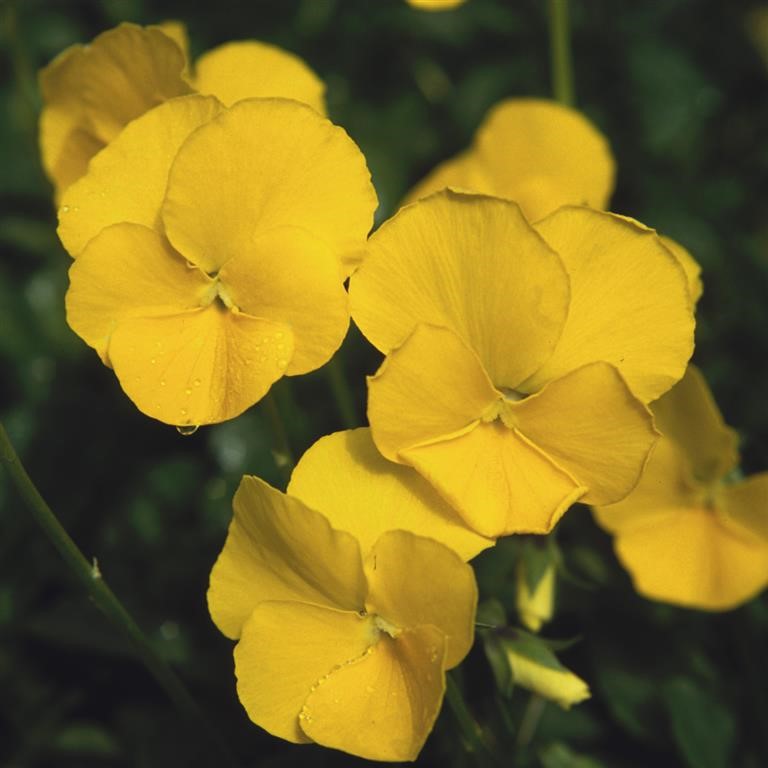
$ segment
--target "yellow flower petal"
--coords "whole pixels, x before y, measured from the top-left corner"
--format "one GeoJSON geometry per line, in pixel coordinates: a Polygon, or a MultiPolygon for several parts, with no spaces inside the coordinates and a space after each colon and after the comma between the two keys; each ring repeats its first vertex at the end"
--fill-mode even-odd
{"type": "MultiPolygon", "coordinates": [[[[258,478],[244,476],[233,501],[234,515],[224,547],[211,573],[208,604],[211,615],[218,628],[227,636],[236,639],[257,604],[265,600],[289,600],[352,611],[362,611],[367,588],[358,544],[350,534],[332,529],[325,518],[299,501],[276,490],[258,478]]],[[[286,630],[281,636],[284,640],[292,633],[286,630]]]]}
{"type": "Polygon", "coordinates": [[[162,216],[167,235],[176,248],[206,272],[215,273],[230,258],[249,251],[255,236],[279,227],[302,227],[312,236],[325,242],[337,265],[346,258],[358,258],[371,224],[376,198],[362,154],[346,133],[303,104],[283,99],[249,99],[240,102],[194,133],[182,146],[171,169],[162,216]]]}
{"type": "Polygon", "coordinates": [[[669,438],[661,437],[657,442],[638,484],[628,497],[620,502],[593,509],[597,522],[609,532],[621,534],[635,528],[651,525],[664,510],[671,507],[682,508],[697,506],[701,493],[695,487],[688,463],[676,445],[669,438]]]}
{"type": "Polygon", "coordinates": [[[665,508],[663,517],[656,516],[651,524],[636,528],[619,536],[615,543],[617,554],[631,575],[637,591],[646,597],[693,608],[718,611],[733,608],[750,599],[768,584],[768,546],[754,537],[742,534],[723,524],[712,510],[691,508],[665,508]]]}
{"type": "Polygon", "coordinates": [[[366,261],[350,280],[352,316],[367,338],[385,353],[401,343],[419,322],[451,328],[474,349],[495,386],[513,388],[542,365],[556,345],[568,310],[569,283],[560,260],[531,229],[514,203],[491,198],[445,191],[403,209],[372,236],[366,261]]]}
{"type": "Polygon", "coordinates": [[[121,134],[93,159],[86,175],[67,189],[61,200],[58,234],[64,246],[73,258],[78,256],[90,239],[108,225],[123,222],[135,222],[154,229],[157,225],[171,164],[183,142],[195,128],[209,121],[223,109],[214,98],[193,95],[175,99],[161,105],[129,124],[121,134]]]}
{"type": "Polygon", "coordinates": [[[317,743],[372,760],[407,761],[416,758],[432,728],[440,708],[445,688],[443,636],[435,627],[426,626],[402,632],[396,639],[385,635],[360,659],[340,667],[308,696],[300,724],[306,734],[317,743]]]}
{"type": "Polygon", "coordinates": [[[695,303],[699,300],[703,292],[703,286],[701,278],[701,267],[688,250],[672,239],[663,235],[659,235],[661,242],[671,251],[682,267],[685,272],[692,301],[695,303]]]}
{"type": "Polygon", "coordinates": [[[551,380],[586,363],[601,360],[616,366],[635,395],[645,403],[653,400],[672,386],[683,374],[693,348],[693,312],[684,271],[672,254],[661,244],[654,232],[623,218],[584,208],[561,208],[535,226],[545,239],[560,255],[570,276],[571,298],[568,318],[554,354],[522,387],[527,391],[535,391],[551,380]]]}
{"type": "Polygon", "coordinates": [[[226,309],[218,303],[172,316],[123,320],[112,333],[108,354],[121,385],[128,396],[142,412],[167,424],[182,426],[194,426],[216,423],[236,417],[263,397],[273,383],[283,375],[293,347],[293,337],[290,326],[226,309]]]}
{"type": "Polygon", "coordinates": [[[199,306],[199,296],[208,289],[211,280],[199,270],[188,268],[183,259],[168,246],[167,241],[151,229],[135,224],[117,224],[104,230],[90,242],[84,253],[70,268],[70,287],[66,296],[67,320],[70,326],[83,340],[97,351],[105,364],[110,365],[108,351],[111,334],[120,322],[129,318],[173,315],[199,306]]]}
{"type": "Polygon", "coordinates": [[[723,487],[718,494],[718,511],[723,513],[725,517],[724,523],[731,521],[764,541],[768,546],[768,473],[765,472],[748,477],[739,483],[723,487]]]}
{"type": "Polygon", "coordinates": [[[365,605],[368,612],[382,617],[389,623],[402,630],[423,625],[435,626],[446,638],[445,668],[450,669],[458,665],[470,650],[474,639],[474,622],[477,605],[477,588],[473,570],[454,552],[439,542],[401,530],[394,530],[383,534],[374,545],[364,564],[369,590],[365,605]],[[418,563],[420,572],[429,574],[429,578],[416,578],[414,572],[403,565],[418,563]],[[451,585],[447,593],[446,585],[451,585]]]}
{"type": "Polygon", "coordinates": [[[471,193],[493,194],[493,189],[489,180],[477,161],[472,151],[466,151],[440,164],[434,169],[408,193],[402,204],[406,205],[449,187],[455,190],[471,193]]]}
{"type": "Polygon", "coordinates": [[[43,167],[54,185],[57,199],[67,187],[85,173],[90,159],[104,146],[104,142],[92,133],[86,115],[82,95],[86,79],[83,65],[84,47],[76,44],[62,52],[46,67],[40,71],[39,80],[44,105],[40,115],[39,128],[39,140],[43,167]]]}
{"type": "Polygon", "coordinates": [[[449,9],[457,7],[465,2],[465,0],[406,0],[410,5],[421,10],[433,11],[437,11],[449,9]]]}
{"type": "Polygon", "coordinates": [[[665,395],[652,405],[658,429],[677,444],[689,462],[695,479],[702,483],[708,483],[724,476],[738,464],[738,434],[725,424],[706,381],[698,368],[691,364],[682,379],[665,395]]]}
{"type": "Polygon", "coordinates": [[[96,135],[108,143],[132,120],[165,100],[193,92],[182,76],[186,63],[184,55],[176,43],[157,27],[140,27],[134,24],[124,23],[101,34],[85,50],[87,84],[82,96],[89,121],[96,135]]]}
{"type": "Polygon", "coordinates": [[[185,61],[189,63],[189,40],[186,26],[183,22],[176,20],[168,20],[154,25],[173,41],[174,41],[184,56],[185,61]]]}
{"type": "Polygon", "coordinates": [[[516,608],[523,626],[534,632],[538,632],[544,623],[552,618],[554,602],[555,580],[556,572],[554,566],[550,563],[539,580],[534,590],[530,591],[525,569],[524,560],[520,560],[516,572],[516,608]]]}
{"type": "Polygon", "coordinates": [[[478,131],[474,144],[477,161],[489,179],[494,194],[518,201],[530,221],[536,221],[562,206],[572,204],[589,206],[600,209],[607,207],[614,183],[615,165],[608,143],[592,123],[579,112],[551,101],[530,99],[512,99],[499,103],[488,115],[478,131]]]}
{"type": "Polygon", "coordinates": [[[255,238],[249,250],[228,260],[220,270],[219,276],[234,304],[246,313],[287,325],[292,329],[294,337],[294,351],[291,357],[286,350],[286,375],[302,374],[318,368],[330,359],[343,340],[349,325],[348,297],[333,256],[327,245],[299,227],[281,227],[261,234],[255,238]]]}
{"type": "Polygon", "coordinates": [[[280,97],[293,99],[307,104],[321,114],[325,114],[324,84],[310,68],[298,57],[273,45],[255,41],[239,41],[225,44],[203,54],[196,62],[193,84],[198,92],[215,96],[227,106],[248,97],[280,97]]]}
{"type": "Polygon", "coordinates": [[[474,352],[451,330],[420,323],[404,343],[388,356],[375,376],[369,379],[368,416],[377,447],[389,460],[398,461],[399,452],[425,442],[432,441],[476,423],[502,395],[493,386],[474,352]]]}
{"type": "Polygon", "coordinates": [[[311,741],[301,729],[299,717],[305,702],[314,688],[339,666],[362,656],[376,637],[371,622],[354,612],[340,611],[328,607],[294,602],[266,601],[257,605],[243,627],[242,634],[234,652],[238,696],[251,720],[274,735],[295,743],[311,741]]]}
{"type": "Polygon", "coordinates": [[[339,432],[323,437],[304,453],[293,472],[287,492],[325,515],[334,528],[347,531],[357,538],[364,557],[379,537],[387,530],[405,529],[421,536],[429,536],[451,548],[467,561],[494,542],[470,530],[461,518],[428,484],[413,468],[389,462],[383,458],[373,443],[369,428],[339,432]]]}
{"type": "Polygon", "coordinates": [[[571,504],[583,495],[587,490],[520,434],[497,422],[481,424],[462,433],[401,452],[401,459],[415,467],[458,511],[471,527],[485,536],[494,537],[515,533],[548,533],[571,504]]]}
{"type": "Polygon", "coordinates": [[[609,504],[626,496],[637,484],[658,434],[654,429],[651,413],[630,391],[616,368],[606,363],[598,362],[584,366],[549,383],[538,393],[511,405],[511,413],[521,432],[589,490],[583,498],[584,503],[609,504]]]}
{"type": "Polygon", "coordinates": [[[522,652],[524,645],[511,642],[504,644],[515,684],[553,701],[566,709],[590,697],[590,691],[585,681],[559,664],[555,656],[542,647],[535,656],[522,652]]]}

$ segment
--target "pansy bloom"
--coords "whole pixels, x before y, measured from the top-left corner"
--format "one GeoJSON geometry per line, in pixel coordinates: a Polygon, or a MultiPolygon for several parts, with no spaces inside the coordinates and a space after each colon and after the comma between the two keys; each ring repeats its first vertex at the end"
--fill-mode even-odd
{"type": "Polygon", "coordinates": [[[623,218],[585,208],[563,207],[532,227],[512,201],[446,191],[404,208],[372,236],[365,261],[349,283],[353,318],[366,337],[388,357],[369,385],[368,415],[375,444],[386,458],[414,467],[447,499],[477,532],[493,537],[516,532],[547,533],[574,500],[622,499],[637,482],[656,435],[646,403],[659,396],[682,376],[694,342],[692,304],[683,269],[654,233],[623,218]]]}
{"type": "Polygon", "coordinates": [[[102,148],[111,142],[129,122],[168,99],[192,93],[212,94],[227,106],[246,97],[285,97],[305,102],[320,112],[324,112],[324,85],[314,73],[296,56],[273,46],[253,41],[234,42],[218,47],[201,56],[193,70],[187,55],[185,30],[181,24],[141,27],[128,22],[99,35],[88,45],[75,45],[66,49],[40,72],[40,85],[44,104],[40,119],[40,143],[43,165],[56,190],[57,199],[68,186],[86,172],[89,160],[102,148]]]}
{"type": "MultiPolygon", "coordinates": [[[[314,456],[297,466],[287,496],[254,477],[244,477],[234,501],[234,516],[224,548],[212,571],[208,599],[211,616],[223,634],[238,641],[234,653],[238,695],[251,720],[274,735],[296,743],[314,742],[370,759],[398,761],[415,760],[434,723],[444,695],[446,671],[462,661],[473,642],[477,594],[473,571],[449,546],[406,530],[384,530],[390,511],[392,523],[434,524],[444,534],[449,530],[441,501],[417,481],[397,490],[399,468],[390,473],[374,455],[364,431],[325,439],[313,449],[314,456]],[[296,486],[313,495],[321,487],[330,491],[325,516],[292,492],[296,486]],[[361,531],[360,537],[336,527],[336,510],[344,527],[361,531]],[[329,476],[327,464],[341,460],[329,476]]],[[[484,546],[478,538],[470,550],[484,546]]]]}
{"type": "Polygon", "coordinates": [[[614,535],[617,555],[630,574],[638,592],[652,599],[705,610],[728,610],[750,599],[768,585],[768,473],[761,473],[739,481],[732,476],[738,464],[737,435],[726,426],[700,371],[691,365],[680,383],[652,406],[657,425],[663,434],[636,489],[620,503],[594,509],[597,522],[614,535]]]}
{"type": "Polygon", "coordinates": [[[68,189],[60,213],[59,237],[75,258],[66,300],[68,324],[113,368],[125,392],[143,412],[166,423],[186,427],[230,419],[261,398],[278,377],[310,372],[325,363],[339,346],[348,328],[348,305],[343,283],[349,260],[360,255],[377,202],[363,156],[345,132],[302,103],[283,99],[248,99],[226,110],[215,98],[194,95],[170,100],[130,123],[116,139],[93,159],[88,174],[68,189]]]}

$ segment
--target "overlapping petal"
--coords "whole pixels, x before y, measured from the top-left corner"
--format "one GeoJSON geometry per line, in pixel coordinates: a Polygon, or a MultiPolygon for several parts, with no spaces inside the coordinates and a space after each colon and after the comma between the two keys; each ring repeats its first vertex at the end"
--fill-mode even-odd
{"type": "Polygon", "coordinates": [[[532,230],[514,203],[487,197],[444,191],[403,209],[370,238],[367,259],[350,280],[351,312],[357,325],[374,345],[386,353],[402,342],[419,322],[450,328],[473,348],[495,386],[512,388],[543,365],[555,347],[566,319],[569,297],[568,278],[558,257],[532,230]]]}
{"type": "Polygon", "coordinates": [[[66,190],[61,199],[58,234],[66,250],[74,257],[78,256],[91,238],[109,225],[124,222],[134,222],[161,231],[159,215],[167,184],[170,166],[181,145],[193,130],[215,117],[223,108],[215,98],[192,95],[171,100],[148,112],[131,123],[91,161],[88,173],[66,190]]]}
{"type": "Polygon", "coordinates": [[[650,410],[634,397],[616,368],[606,363],[599,362],[586,365],[549,383],[538,393],[511,405],[511,412],[521,432],[589,490],[583,498],[584,503],[606,504],[618,501],[629,493],[638,481],[657,437],[650,410]]]}
{"type": "Polygon", "coordinates": [[[702,374],[696,366],[690,364],[683,378],[664,396],[653,405],[657,426],[667,437],[676,443],[688,461],[694,477],[698,482],[708,483],[724,476],[738,464],[738,436],[735,431],[726,425],[702,374]]]}
{"type": "Polygon", "coordinates": [[[345,132],[305,105],[285,99],[248,99],[241,101],[195,132],[181,148],[170,171],[162,218],[169,240],[184,256],[210,274],[219,270],[228,260],[251,249],[254,237],[280,227],[301,227],[326,244],[336,264],[358,258],[371,224],[376,198],[362,154],[345,132]]]}
{"type": "Polygon", "coordinates": [[[690,295],[694,304],[699,300],[703,292],[703,285],[701,277],[701,267],[688,250],[678,243],[670,238],[659,234],[662,244],[670,250],[682,267],[686,275],[690,295]]]}
{"type": "Polygon", "coordinates": [[[301,729],[306,716],[299,717],[308,695],[327,679],[336,669],[363,656],[376,640],[376,632],[370,618],[362,617],[357,612],[341,611],[325,606],[293,602],[264,601],[258,604],[246,621],[234,653],[238,695],[250,718],[273,735],[297,743],[312,741],[301,729]],[[311,654],[306,653],[311,644],[311,654]]]}
{"type": "Polygon", "coordinates": [[[405,630],[395,638],[383,635],[367,654],[331,673],[325,681],[309,694],[302,712],[301,726],[306,734],[317,743],[337,748],[373,760],[400,761],[415,760],[431,729],[439,711],[445,688],[444,665],[444,637],[435,627],[423,626],[405,630]]]}
{"type": "Polygon", "coordinates": [[[258,478],[245,476],[234,498],[234,515],[225,545],[211,573],[208,604],[214,622],[226,636],[238,638],[244,624],[257,605],[265,600],[294,601],[356,612],[363,608],[367,587],[358,543],[349,533],[332,529],[324,516],[310,509],[300,501],[275,490],[258,478]]]}
{"type": "Polygon", "coordinates": [[[430,625],[438,629],[446,639],[445,668],[449,669],[457,665],[468,653],[474,640],[474,617],[477,605],[477,588],[472,570],[462,560],[458,555],[438,542],[401,530],[393,530],[381,535],[366,558],[364,567],[369,589],[366,601],[367,612],[383,616],[390,623],[400,628],[430,625]],[[428,579],[416,579],[403,564],[419,562],[419,568],[430,575],[428,579]],[[444,601],[446,585],[450,585],[451,601],[444,601]]]}
{"type": "Polygon", "coordinates": [[[284,351],[284,374],[291,375],[305,373],[319,367],[327,361],[341,344],[349,326],[348,298],[332,253],[327,245],[299,227],[280,227],[256,235],[248,250],[229,259],[220,270],[219,277],[234,304],[244,312],[290,326],[294,341],[292,355],[286,345],[284,351]]]}
{"type": "Polygon", "coordinates": [[[749,477],[738,483],[721,488],[718,497],[718,510],[721,514],[721,522],[727,525],[732,523],[768,544],[768,472],[763,472],[749,477]]]}
{"type": "Polygon", "coordinates": [[[334,527],[352,533],[359,542],[364,557],[385,531],[396,529],[408,530],[421,536],[428,536],[448,546],[467,561],[493,542],[471,530],[457,514],[414,469],[388,461],[381,455],[372,441],[370,430],[366,428],[339,432],[323,437],[304,453],[293,472],[287,492],[325,515],[334,527]]]}
{"type": "Polygon", "coordinates": [[[571,295],[568,318],[554,353],[534,375],[520,387],[526,391],[536,391],[545,383],[587,363],[602,360],[616,366],[635,395],[645,403],[655,399],[682,377],[693,348],[694,319],[684,271],[669,250],[661,244],[655,233],[624,218],[584,208],[565,207],[535,225],[538,231],[563,260],[570,279],[571,295]]]}
{"type": "Polygon", "coordinates": [[[615,164],[607,141],[581,113],[552,101],[532,99],[510,99],[500,103],[492,109],[478,130],[471,149],[439,166],[409,193],[406,202],[411,202],[446,187],[452,187],[490,194],[517,202],[530,221],[536,221],[562,206],[570,204],[585,205],[601,209],[607,206],[614,184],[615,164]]]}
{"type": "Polygon", "coordinates": [[[307,104],[321,114],[325,114],[324,84],[310,68],[299,57],[275,46],[255,41],[238,41],[222,45],[201,55],[195,64],[195,73],[191,83],[199,93],[213,95],[227,106],[245,98],[258,97],[279,97],[297,100],[307,104]]]}

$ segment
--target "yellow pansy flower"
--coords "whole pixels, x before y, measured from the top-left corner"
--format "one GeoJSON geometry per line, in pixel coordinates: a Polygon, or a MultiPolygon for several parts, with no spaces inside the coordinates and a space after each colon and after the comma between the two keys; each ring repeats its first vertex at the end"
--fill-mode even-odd
{"type": "Polygon", "coordinates": [[[372,221],[376,200],[364,158],[345,132],[302,103],[281,99],[248,99],[226,110],[215,98],[192,95],[167,101],[136,120],[93,160],[86,175],[67,190],[60,212],[59,237],[74,257],[66,304],[68,324],[113,368],[124,390],[141,411],[164,422],[181,426],[213,423],[232,418],[261,398],[278,377],[312,371],[326,362],[341,343],[348,325],[348,303],[343,284],[345,258],[360,253],[372,221]]]}
{"type": "Polygon", "coordinates": [[[516,532],[547,533],[575,499],[621,499],[635,486],[656,436],[646,404],[668,389],[682,374],[692,350],[694,320],[685,275],[677,261],[652,232],[623,218],[585,208],[563,207],[532,227],[515,204],[501,199],[443,191],[403,209],[372,236],[364,263],[349,281],[353,317],[363,334],[388,357],[369,385],[368,415],[377,448],[390,460],[413,466],[452,504],[472,528],[489,538],[516,532]]]}
{"type": "Polygon", "coordinates": [[[466,0],[406,0],[410,5],[421,10],[436,11],[449,9],[457,7],[463,4],[466,0]]]}
{"type": "Polygon", "coordinates": [[[66,188],[86,172],[89,160],[102,148],[114,139],[129,122],[168,99],[191,93],[213,94],[227,106],[243,98],[278,96],[302,101],[324,113],[324,85],[298,57],[273,46],[252,41],[230,43],[209,51],[198,60],[191,75],[186,46],[186,33],[182,24],[170,22],[164,25],[143,27],[130,23],[124,23],[99,35],[88,45],[75,45],[66,49],[40,72],[40,85],[44,104],[40,119],[39,135],[43,166],[54,185],[58,200],[66,188]]]}
{"type": "MultiPolygon", "coordinates": [[[[507,99],[493,107],[477,131],[471,148],[439,165],[408,194],[404,203],[413,202],[447,187],[501,197],[517,202],[530,221],[537,221],[564,205],[583,205],[602,210],[606,210],[614,188],[615,164],[608,141],[585,116],[576,110],[549,100],[535,99],[507,99]]],[[[697,301],[701,294],[700,267],[687,250],[669,238],[661,237],[663,244],[671,250],[685,270],[693,300],[697,301]]]]}
{"type": "Polygon", "coordinates": [[[533,590],[530,588],[523,558],[518,563],[516,571],[516,606],[522,625],[533,632],[538,632],[546,621],[550,620],[553,614],[556,576],[556,570],[553,563],[549,564],[533,590]]]}
{"type": "Polygon", "coordinates": [[[682,381],[652,406],[657,425],[663,434],[636,489],[620,503],[594,509],[597,522],[614,535],[618,557],[630,573],[637,591],[646,597],[693,608],[716,611],[730,609],[752,598],[768,584],[768,472],[730,483],[727,476],[738,466],[737,435],[726,426],[700,371],[691,364],[682,381]]]}
{"type": "MultiPolygon", "coordinates": [[[[234,500],[234,515],[224,547],[212,571],[208,601],[213,620],[225,635],[238,641],[234,652],[238,695],[251,720],[274,735],[296,743],[314,742],[370,759],[396,761],[415,760],[434,723],[445,691],[445,671],[462,661],[473,643],[477,592],[473,571],[453,550],[435,540],[404,530],[380,531],[391,512],[394,525],[414,519],[424,522],[438,518],[440,507],[422,503],[418,483],[398,491],[391,477],[382,479],[380,470],[351,469],[338,484],[335,467],[331,483],[324,465],[338,456],[344,440],[334,439],[317,448],[316,455],[296,473],[315,476],[291,481],[312,493],[325,486],[334,496],[325,502],[348,527],[363,527],[362,539],[335,527],[335,514],[326,517],[296,497],[279,492],[255,477],[244,477],[234,500]],[[361,473],[373,484],[355,484],[361,473]],[[389,505],[404,502],[405,508],[389,505]]],[[[359,433],[351,442],[366,443],[359,433]]],[[[446,524],[437,525],[445,535],[446,524]]]]}

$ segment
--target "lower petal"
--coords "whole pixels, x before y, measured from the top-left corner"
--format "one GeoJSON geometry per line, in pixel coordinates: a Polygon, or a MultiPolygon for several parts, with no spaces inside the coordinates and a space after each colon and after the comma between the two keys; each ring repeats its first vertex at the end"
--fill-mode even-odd
{"type": "Polygon", "coordinates": [[[619,558],[630,573],[637,591],[649,598],[688,607],[717,611],[731,609],[750,599],[768,584],[768,546],[740,535],[722,524],[711,510],[668,508],[663,516],[655,516],[652,524],[635,529],[617,538],[615,546],[619,558]]]}
{"type": "Polygon", "coordinates": [[[297,743],[312,741],[301,729],[300,713],[307,698],[336,669],[353,659],[361,658],[375,639],[375,632],[370,621],[356,613],[296,602],[267,601],[258,605],[244,626],[242,634],[234,652],[238,696],[251,720],[275,736],[297,743]]]}
{"type": "Polygon", "coordinates": [[[458,434],[401,452],[400,458],[413,466],[453,505],[471,527],[483,535],[493,537],[517,533],[547,533],[551,530],[570,505],[582,496],[587,490],[521,435],[498,422],[479,424],[458,434]]]}
{"type": "Polygon", "coordinates": [[[610,504],[626,496],[638,482],[651,450],[658,437],[650,412],[631,392],[616,368],[606,363],[598,362],[583,367],[547,384],[541,392],[515,404],[512,409],[520,431],[545,452],[589,490],[582,501],[594,504],[610,504]]]}
{"type": "Polygon", "coordinates": [[[165,423],[179,426],[217,423],[235,417],[262,398],[273,383],[283,375],[292,353],[292,334],[289,326],[223,309],[217,302],[205,308],[171,316],[129,319],[119,324],[113,333],[109,347],[109,356],[122,387],[142,412],[165,423]]]}
{"type": "Polygon", "coordinates": [[[410,761],[417,757],[438,715],[445,689],[444,660],[444,641],[441,633],[433,627],[425,626],[404,631],[395,638],[384,635],[360,658],[339,668],[308,696],[302,715],[301,726],[305,734],[317,743],[368,759],[388,761],[410,761]]]}

